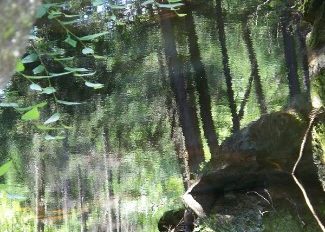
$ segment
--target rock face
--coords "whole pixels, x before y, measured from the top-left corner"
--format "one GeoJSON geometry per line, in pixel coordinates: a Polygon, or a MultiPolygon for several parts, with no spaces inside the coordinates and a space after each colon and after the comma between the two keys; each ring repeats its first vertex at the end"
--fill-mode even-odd
{"type": "Polygon", "coordinates": [[[252,123],[238,133],[225,140],[222,146],[220,158],[220,162],[227,164],[228,163],[232,165],[236,164],[241,165],[246,161],[251,160],[256,160],[257,164],[264,169],[268,168],[283,171],[290,171],[297,156],[300,144],[304,134],[306,126],[295,115],[284,112],[277,112],[265,115],[264,115],[258,120],[252,123]]]}
{"type": "Polygon", "coordinates": [[[194,216],[191,211],[184,209],[177,209],[179,210],[174,210],[166,211],[162,217],[160,219],[158,223],[158,227],[159,231],[163,232],[176,231],[193,231],[194,225],[193,226],[194,216]]]}
{"type": "Polygon", "coordinates": [[[304,18],[304,20],[312,24],[312,31],[309,37],[308,41],[310,48],[314,49],[321,48],[325,43],[325,2],[322,0],[305,0],[302,6],[302,10],[304,18]]]}
{"type": "Polygon", "coordinates": [[[6,84],[10,79],[14,71],[17,58],[22,55],[26,47],[28,34],[31,29],[34,19],[34,13],[41,0],[1,0],[0,3],[0,90],[3,89],[6,84]]]}
{"type": "MultiPolygon", "coordinates": [[[[274,204],[287,198],[292,200],[294,204],[304,209],[304,215],[308,213],[300,191],[294,182],[291,176],[292,167],[297,159],[301,142],[305,133],[307,125],[294,115],[286,112],[275,112],[263,116],[226,140],[222,145],[221,152],[218,159],[219,166],[217,166],[199,179],[186,193],[183,197],[185,203],[200,217],[205,217],[206,215],[217,214],[222,218],[229,214],[232,221],[239,220],[238,225],[242,224],[242,217],[249,207],[252,217],[250,220],[254,221],[254,227],[262,228],[261,223],[262,217],[257,216],[264,210],[273,210],[274,204]],[[249,193],[253,193],[254,197],[248,196],[249,193]]],[[[297,169],[297,175],[304,185],[311,193],[313,201],[317,202],[322,198],[324,193],[319,181],[317,173],[317,169],[313,161],[311,145],[311,141],[308,141],[306,146],[304,155],[297,169]]],[[[278,209],[289,206],[287,204],[280,203],[278,209]]],[[[237,231],[263,231],[250,229],[237,231]]]]}

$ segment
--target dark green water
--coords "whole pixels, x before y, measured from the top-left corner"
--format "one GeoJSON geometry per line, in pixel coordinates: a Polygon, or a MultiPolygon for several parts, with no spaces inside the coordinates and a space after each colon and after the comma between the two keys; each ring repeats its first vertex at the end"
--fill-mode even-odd
{"type": "Polygon", "coordinates": [[[189,179],[201,172],[206,163],[218,152],[218,146],[231,134],[267,113],[296,107],[308,101],[308,75],[304,66],[303,48],[299,39],[304,36],[306,28],[300,28],[299,19],[293,18],[294,10],[279,1],[263,5],[261,1],[222,1],[222,7],[213,1],[192,1],[190,6],[183,7],[176,13],[167,9],[159,10],[150,4],[143,7],[136,1],[123,9],[109,8],[101,12],[101,5],[92,11],[88,1],[66,1],[66,5],[57,7],[66,14],[77,14],[75,23],[61,24],[71,19],[62,15],[49,19],[46,15],[37,21],[33,34],[39,38],[32,40],[24,57],[36,53],[39,57],[31,62],[25,62],[25,70],[14,76],[1,101],[19,104],[19,108],[33,106],[27,109],[0,108],[0,161],[12,160],[12,166],[6,175],[1,177],[0,214],[0,231],[157,231],[158,220],[165,211],[183,206],[181,197],[188,187],[189,179]],[[104,35],[90,41],[74,38],[107,31],[104,35]],[[23,116],[34,109],[40,113],[39,117],[24,120],[23,116]],[[44,94],[45,87],[52,87],[56,90],[55,94],[44,94]],[[66,39],[68,34],[77,44],[75,48],[66,39]],[[61,115],[52,122],[44,124],[54,114],[61,115]],[[30,89],[32,83],[39,85],[42,89],[30,89]],[[43,79],[31,78],[43,75],[52,77],[43,79]],[[92,49],[94,54],[83,51],[86,47],[92,49]],[[39,65],[45,66],[45,70],[37,71],[39,65]],[[41,102],[46,102],[46,106],[34,106],[41,102]],[[55,77],[52,73],[62,73],[55,77]]]}

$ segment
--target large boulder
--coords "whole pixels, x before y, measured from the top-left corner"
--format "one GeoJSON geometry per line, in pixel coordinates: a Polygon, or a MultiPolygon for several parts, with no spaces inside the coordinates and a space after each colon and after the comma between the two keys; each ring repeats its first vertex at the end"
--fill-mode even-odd
{"type": "MultiPolygon", "coordinates": [[[[221,147],[221,151],[215,165],[194,184],[188,190],[183,197],[184,201],[199,217],[203,218],[208,215],[218,217],[218,223],[235,224],[239,227],[230,231],[263,231],[261,212],[273,210],[276,204],[279,210],[283,210],[291,204],[303,209],[302,215],[310,215],[303,198],[301,192],[293,180],[291,173],[293,167],[298,157],[301,143],[308,125],[294,113],[282,112],[275,112],[262,116],[257,120],[225,140],[221,147]],[[249,221],[254,221],[251,228],[246,230],[241,230],[237,228],[246,228],[244,214],[249,211],[251,215],[249,221]],[[293,203],[283,204],[278,203],[286,199],[290,199],[293,203]],[[253,193],[253,197],[247,193],[253,193]],[[261,228],[256,230],[252,228],[261,228]]],[[[311,140],[308,138],[302,159],[297,170],[297,175],[307,189],[313,201],[317,206],[325,194],[320,184],[316,167],[313,160],[311,140]]],[[[293,218],[298,216],[293,214],[293,218]]]]}

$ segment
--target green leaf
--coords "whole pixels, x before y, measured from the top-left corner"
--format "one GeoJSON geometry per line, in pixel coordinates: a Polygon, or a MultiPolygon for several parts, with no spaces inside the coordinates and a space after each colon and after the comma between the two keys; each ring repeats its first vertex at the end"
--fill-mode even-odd
{"type": "Polygon", "coordinates": [[[57,103],[67,105],[78,105],[83,103],[75,102],[71,102],[67,101],[57,100],[57,103]]]}
{"type": "Polygon", "coordinates": [[[114,14],[110,16],[110,18],[112,21],[116,21],[117,19],[116,15],[114,14]]]}
{"type": "Polygon", "coordinates": [[[70,129],[68,130],[73,129],[75,128],[71,126],[67,126],[63,124],[61,125],[66,129],[70,129]]]}
{"type": "Polygon", "coordinates": [[[36,13],[36,18],[41,18],[47,13],[48,9],[45,4],[42,4],[37,8],[36,13]]]}
{"type": "Polygon", "coordinates": [[[29,79],[35,79],[33,80],[44,79],[51,78],[65,75],[73,73],[70,70],[69,72],[57,73],[48,73],[51,75],[47,76],[33,76],[25,75],[23,76],[29,79]]]}
{"type": "Polygon", "coordinates": [[[50,75],[50,77],[56,77],[70,74],[73,72],[71,71],[67,71],[69,72],[57,73],[49,73],[50,75]]]}
{"type": "Polygon", "coordinates": [[[39,65],[35,68],[32,70],[33,74],[36,74],[34,75],[39,74],[45,71],[45,67],[41,64],[39,65]]]}
{"type": "Polygon", "coordinates": [[[156,1],[152,0],[148,0],[144,2],[140,5],[145,6],[151,4],[152,4],[156,1]]]}
{"type": "Polygon", "coordinates": [[[80,19],[76,19],[72,20],[66,21],[62,21],[60,22],[64,25],[69,25],[80,22],[80,19]]]}
{"type": "Polygon", "coordinates": [[[42,91],[42,87],[40,85],[33,83],[28,87],[32,90],[38,91],[42,91]]]}
{"type": "Polygon", "coordinates": [[[43,89],[42,93],[47,94],[51,94],[57,91],[56,90],[56,89],[52,87],[47,87],[43,89]]]}
{"type": "Polygon", "coordinates": [[[79,38],[80,40],[85,41],[93,40],[101,36],[105,35],[109,33],[110,32],[107,31],[103,32],[90,35],[84,36],[79,38]]]}
{"type": "Polygon", "coordinates": [[[96,72],[95,70],[95,72],[87,73],[81,73],[83,74],[79,73],[74,73],[73,75],[77,77],[81,77],[90,76],[94,75],[96,72]]]}
{"type": "Polygon", "coordinates": [[[21,61],[23,64],[30,63],[34,62],[38,60],[38,55],[36,53],[32,53],[28,55],[21,60],[21,61]]]}
{"type": "Polygon", "coordinates": [[[58,61],[69,61],[74,59],[74,57],[64,57],[62,58],[56,58],[53,60],[58,61]]]}
{"type": "Polygon", "coordinates": [[[71,72],[88,72],[91,71],[85,68],[77,68],[69,67],[65,67],[64,69],[71,72]]]}
{"type": "Polygon", "coordinates": [[[42,102],[32,106],[21,108],[17,108],[18,111],[27,111],[32,109],[36,107],[37,108],[41,108],[47,105],[47,102],[43,101],[45,102],[42,102]]]}
{"type": "Polygon", "coordinates": [[[79,19],[80,15],[78,14],[76,14],[72,15],[63,13],[66,18],[71,18],[78,17],[79,19]]]}
{"type": "Polygon", "coordinates": [[[15,67],[16,72],[22,72],[26,69],[25,68],[21,60],[18,60],[16,64],[16,69],[15,67]]]}
{"type": "Polygon", "coordinates": [[[115,9],[120,10],[126,9],[128,7],[125,5],[111,5],[111,7],[110,5],[111,9],[115,9]]]}
{"type": "Polygon", "coordinates": [[[54,114],[44,122],[45,125],[58,121],[60,118],[60,114],[58,113],[56,113],[54,114]]]}
{"type": "Polygon", "coordinates": [[[55,136],[47,135],[43,138],[48,141],[53,140],[61,140],[66,138],[63,136],[55,136]]]}
{"type": "Polygon", "coordinates": [[[62,12],[58,11],[51,11],[48,16],[48,19],[51,19],[59,17],[62,15],[62,12]]]}
{"type": "Polygon", "coordinates": [[[9,161],[4,164],[0,166],[0,176],[4,176],[3,175],[8,172],[12,165],[12,161],[9,161]]]}
{"type": "Polygon", "coordinates": [[[75,48],[76,48],[77,44],[77,41],[71,38],[70,34],[68,34],[66,39],[63,41],[65,42],[75,48]]]}
{"type": "Polygon", "coordinates": [[[171,4],[158,4],[159,7],[162,8],[174,9],[180,7],[184,5],[183,3],[175,3],[171,4]]]}
{"type": "Polygon", "coordinates": [[[93,0],[92,3],[93,6],[97,6],[102,5],[104,4],[104,0],[93,0]]]}
{"type": "Polygon", "coordinates": [[[89,54],[94,54],[94,50],[92,48],[86,47],[82,50],[82,53],[86,55],[89,54]]]}
{"type": "Polygon", "coordinates": [[[177,16],[180,17],[184,17],[188,14],[183,14],[179,13],[176,12],[177,16]]]}
{"type": "Polygon", "coordinates": [[[36,125],[37,129],[46,131],[53,130],[61,130],[66,128],[63,127],[51,127],[43,125],[36,125]]]}
{"type": "Polygon", "coordinates": [[[86,81],[85,84],[87,86],[95,89],[99,89],[104,87],[104,85],[100,83],[93,83],[86,81]]]}
{"type": "Polygon", "coordinates": [[[94,55],[94,58],[98,59],[102,59],[103,60],[108,58],[106,56],[94,55]]]}
{"type": "Polygon", "coordinates": [[[0,107],[13,107],[14,108],[18,107],[18,104],[16,103],[0,103],[0,107]]]}
{"type": "Polygon", "coordinates": [[[28,121],[37,120],[40,118],[40,113],[37,107],[34,107],[34,108],[22,115],[21,119],[24,121],[28,121]]]}

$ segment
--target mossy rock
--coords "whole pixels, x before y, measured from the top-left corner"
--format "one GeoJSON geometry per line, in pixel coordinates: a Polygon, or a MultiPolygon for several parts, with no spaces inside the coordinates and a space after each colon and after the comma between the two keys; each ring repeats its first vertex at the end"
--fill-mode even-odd
{"type": "Polygon", "coordinates": [[[183,218],[185,209],[179,208],[181,209],[175,209],[167,211],[166,211],[160,219],[158,223],[158,227],[159,231],[163,232],[167,232],[170,231],[176,227],[177,225],[182,219],[183,218]]]}
{"type": "Polygon", "coordinates": [[[306,1],[303,8],[304,15],[304,19],[312,24],[313,28],[311,33],[307,40],[309,47],[313,48],[318,48],[324,45],[325,43],[325,2],[321,0],[312,0],[310,1],[306,1]]]}
{"type": "Polygon", "coordinates": [[[312,215],[299,215],[296,213],[290,211],[290,210],[282,208],[283,209],[275,211],[267,214],[263,217],[263,232],[275,232],[273,231],[280,232],[321,232],[321,230],[315,221],[311,216],[312,215]]]}
{"type": "Polygon", "coordinates": [[[275,112],[263,116],[227,139],[225,141],[222,145],[222,151],[219,160],[220,163],[229,164],[242,163],[246,160],[257,160],[258,163],[265,168],[267,167],[277,169],[286,170],[290,170],[297,156],[299,149],[306,127],[306,122],[293,113],[283,112],[275,112]]]}
{"type": "Polygon", "coordinates": [[[325,69],[323,69],[314,77],[312,78],[311,85],[311,93],[312,103],[314,107],[318,108],[322,106],[324,106],[325,100],[325,69]]]}
{"type": "Polygon", "coordinates": [[[321,113],[323,114],[319,115],[315,124],[312,132],[313,140],[313,151],[315,162],[317,166],[318,170],[319,178],[322,184],[324,190],[325,188],[325,113],[321,113]]]}
{"type": "Polygon", "coordinates": [[[260,196],[252,194],[234,194],[232,198],[227,200],[232,202],[230,203],[224,202],[224,207],[216,212],[210,214],[208,217],[198,220],[196,227],[194,231],[207,232],[285,232],[316,232],[321,231],[317,223],[305,206],[303,200],[297,204],[287,199],[275,200],[272,206],[263,199],[260,196]]]}
{"type": "Polygon", "coordinates": [[[320,5],[322,4],[323,0],[305,0],[302,5],[301,8],[301,10],[303,14],[305,20],[311,23],[313,23],[315,20],[315,14],[318,10],[320,5]]]}

